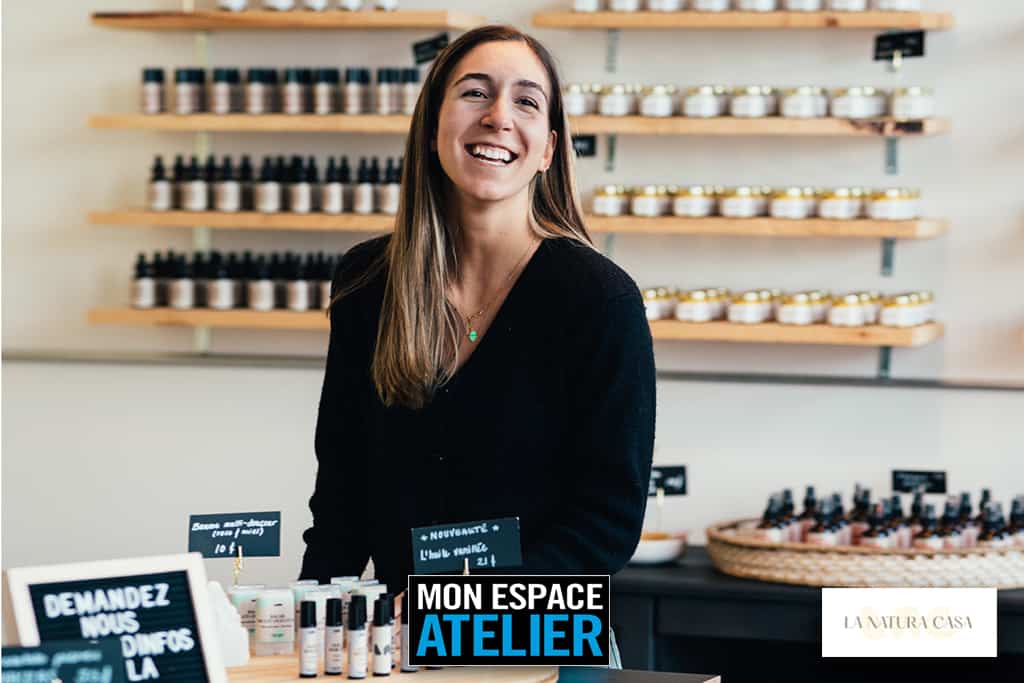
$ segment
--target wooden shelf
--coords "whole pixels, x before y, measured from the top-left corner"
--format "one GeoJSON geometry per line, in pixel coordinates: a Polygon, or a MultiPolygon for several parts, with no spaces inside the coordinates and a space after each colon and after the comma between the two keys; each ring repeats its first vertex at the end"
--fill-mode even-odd
{"type": "Polygon", "coordinates": [[[295,231],[388,232],[393,229],[394,217],[380,214],[365,215],[349,214],[332,215],[321,213],[300,214],[287,212],[271,214],[256,212],[198,212],[180,211],[155,212],[140,210],[104,211],[89,212],[88,221],[93,225],[145,226],[187,228],[204,227],[218,229],[229,229],[295,231]]]}
{"type": "MultiPolygon", "coordinates": [[[[658,340],[747,342],[754,343],[913,347],[927,344],[940,338],[943,333],[942,323],[931,323],[912,328],[891,328],[876,326],[857,328],[842,328],[825,325],[795,326],[772,323],[749,325],[724,322],[686,323],[668,320],[651,322],[652,336],[658,340]]],[[[329,330],[329,320],[322,311],[302,313],[283,311],[259,312],[244,310],[220,311],[200,309],[182,311],[166,308],[139,310],[129,308],[92,309],[87,317],[91,324],[229,328],[298,330],[329,330]]]]}
{"type": "MultiPolygon", "coordinates": [[[[788,220],[768,218],[734,219],[720,217],[698,218],[666,217],[650,218],[630,216],[612,217],[587,215],[587,227],[594,233],[699,235],[728,235],[762,237],[810,237],[922,239],[937,237],[948,232],[948,221],[927,219],[909,221],[837,220],[818,219],[788,220]]],[[[385,215],[264,213],[254,212],[193,212],[181,211],[153,212],[135,209],[116,211],[95,211],[88,215],[89,223],[97,225],[141,226],[292,231],[387,232],[393,228],[394,217],[385,215]]]]}
{"type": "Polygon", "coordinates": [[[91,14],[92,25],[109,28],[153,31],[304,30],[372,29],[469,29],[484,23],[483,17],[463,12],[445,10],[429,11],[368,11],[350,12],[332,9],[324,12],[315,12],[298,10],[281,12],[253,10],[238,12],[215,11],[175,12],[106,12],[91,14]]]}
{"type": "Polygon", "coordinates": [[[894,30],[946,30],[954,26],[952,13],[926,12],[893,12],[877,11],[855,12],[743,12],[735,11],[718,13],[689,11],[669,12],[602,12],[544,11],[533,14],[532,20],[533,26],[545,28],[582,29],[865,29],[894,30]]]}
{"type": "Polygon", "coordinates": [[[670,320],[651,322],[652,335],[657,340],[737,342],[744,343],[801,344],[881,347],[914,347],[926,345],[942,337],[944,330],[942,323],[930,323],[911,328],[894,328],[879,326],[869,326],[857,328],[834,327],[822,324],[807,326],[784,325],[779,323],[743,324],[720,321],[704,323],[689,323],[670,320]]]}
{"type": "MultiPolygon", "coordinates": [[[[636,116],[617,117],[586,115],[571,119],[572,133],[579,134],[753,136],[802,136],[845,137],[937,135],[950,131],[950,122],[946,119],[929,119],[917,121],[902,121],[888,118],[857,121],[831,118],[811,119],[788,119],[777,117],[750,119],[727,117],[707,119],[680,117],[659,118],[636,116]]],[[[209,114],[178,115],[170,114],[101,114],[89,116],[89,127],[99,129],[130,129],[187,132],[237,132],[354,133],[405,134],[410,126],[410,117],[403,115],[297,115],[275,114],[258,115],[236,114],[225,115],[209,114]]]]}

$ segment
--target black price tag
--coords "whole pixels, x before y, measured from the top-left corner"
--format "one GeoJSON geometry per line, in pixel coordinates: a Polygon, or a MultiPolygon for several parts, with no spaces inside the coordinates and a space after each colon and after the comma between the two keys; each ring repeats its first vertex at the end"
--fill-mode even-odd
{"type": "Polygon", "coordinates": [[[236,557],[240,546],[244,557],[280,557],[280,526],[281,514],[278,510],[271,512],[257,512],[191,515],[189,519],[189,552],[198,552],[205,558],[225,558],[236,557]]]}
{"type": "Polygon", "coordinates": [[[596,135],[579,135],[572,137],[572,144],[577,157],[582,158],[596,156],[596,135]]]}
{"type": "Polygon", "coordinates": [[[46,642],[36,647],[2,647],[2,683],[36,683],[60,680],[66,683],[124,683],[126,679],[120,644],[117,640],[84,641],[80,640],[46,642]]]}
{"type": "Polygon", "coordinates": [[[924,493],[930,493],[943,494],[947,493],[946,471],[913,471],[893,470],[892,475],[892,490],[896,492],[914,493],[919,490],[924,493]]]}
{"type": "Polygon", "coordinates": [[[411,530],[415,574],[426,574],[463,570],[465,561],[469,559],[469,570],[502,567],[519,567],[522,563],[519,518],[501,518],[495,519],[415,528],[411,530]]]}
{"type": "Polygon", "coordinates": [[[687,487],[686,466],[657,466],[652,467],[651,476],[649,487],[649,496],[655,496],[659,487],[664,490],[664,495],[686,495],[687,491],[687,487]]]}
{"type": "Polygon", "coordinates": [[[448,33],[442,33],[438,35],[413,44],[413,49],[414,61],[418,65],[430,62],[448,46],[449,42],[449,38],[448,33]]]}
{"type": "Polygon", "coordinates": [[[874,50],[874,61],[892,60],[896,52],[900,52],[902,58],[921,57],[925,56],[925,31],[901,32],[887,33],[876,36],[874,50]]]}
{"type": "Polygon", "coordinates": [[[155,680],[201,682],[209,681],[187,571],[177,571],[92,579],[32,584],[28,589],[41,643],[79,639],[113,643],[120,655],[122,672],[130,681],[155,680]]]}

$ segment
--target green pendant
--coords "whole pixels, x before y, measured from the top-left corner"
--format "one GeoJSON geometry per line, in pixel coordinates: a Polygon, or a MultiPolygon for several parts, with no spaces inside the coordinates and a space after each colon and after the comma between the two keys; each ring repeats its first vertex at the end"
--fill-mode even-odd
{"type": "Polygon", "coordinates": [[[476,342],[476,341],[478,337],[478,333],[474,330],[471,329],[468,334],[468,337],[471,342],[476,342]]]}

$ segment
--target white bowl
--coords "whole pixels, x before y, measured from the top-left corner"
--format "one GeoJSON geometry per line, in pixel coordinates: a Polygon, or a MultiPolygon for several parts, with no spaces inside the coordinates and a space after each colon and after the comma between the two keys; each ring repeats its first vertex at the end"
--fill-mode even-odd
{"type": "Polygon", "coordinates": [[[629,564],[661,564],[670,562],[679,558],[685,550],[686,544],[686,532],[671,533],[669,538],[641,539],[631,559],[629,564]]]}

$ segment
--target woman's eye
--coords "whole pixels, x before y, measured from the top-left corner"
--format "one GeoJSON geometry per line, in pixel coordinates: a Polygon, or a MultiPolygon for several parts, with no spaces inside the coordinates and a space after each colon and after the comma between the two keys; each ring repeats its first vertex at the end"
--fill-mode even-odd
{"type": "Polygon", "coordinates": [[[520,98],[520,102],[528,106],[535,108],[539,108],[536,102],[530,98],[524,97],[525,98],[520,98]]]}
{"type": "Polygon", "coordinates": [[[484,96],[484,91],[477,89],[472,89],[464,93],[464,96],[484,96]]]}

